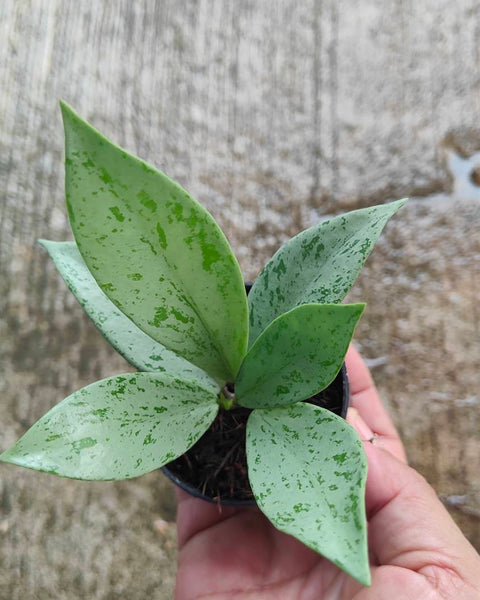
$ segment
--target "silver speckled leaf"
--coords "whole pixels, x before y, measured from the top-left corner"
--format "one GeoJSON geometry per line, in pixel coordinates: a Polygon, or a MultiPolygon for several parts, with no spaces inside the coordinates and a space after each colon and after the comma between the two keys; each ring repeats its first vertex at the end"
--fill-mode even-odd
{"type": "Polygon", "coordinates": [[[285,243],[266,265],[254,283],[248,297],[250,309],[250,346],[274,318],[299,305],[307,303],[338,303],[343,299],[353,284],[386,223],[407,200],[403,199],[392,203],[357,210],[336,217],[307,229],[285,243]]]}
{"type": "Polygon", "coordinates": [[[240,405],[251,408],[264,408],[284,405],[307,399],[325,388],[334,380],[342,365],[356,326],[365,306],[364,304],[341,305],[337,304],[304,304],[293,309],[274,320],[257,339],[244,359],[235,386],[235,393],[240,405]]]}
{"type": "Polygon", "coordinates": [[[48,252],[69,288],[98,329],[110,344],[131,364],[142,371],[165,372],[171,376],[194,380],[215,393],[218,391],[218,385],[206,372],[173,353],[151,338],[134,324],[130,319],[119,310],[100,288],[88,269],[77,247],[75,242],[56,242],[45,240],[39,240],[48,252]]]}
{"type": "Polygon", "coordinates": [[[89,269],[101,288],[117,307],[151,337],[221,381],[233,380],[246,351],[248,331],[248,308],[241,271],[225,237],[211,215],[183,189],[165,175],[112,143],[79,117],[70,107],[62,103],[66,148],[66,200],[72,229],[79,249],[89,269]]]}
{"type": "Polygon", "coordinates": [[[366,521],[364,500],[367,469],[367,461],[361,442],[354,429],[338,416],[324,409],[305,403],[298,403],[290,406],[265,410],[257,409],[252,412],[247,423],[247,449],[248,473],[252,489],[259,507],[276,528],[293,536],[324,556],[364,585],[370,584],[366,521]]]}
{"type": "Polygon", "coordinates": [[[218,411],[216,395],[191,382],[155,373],[130,373],[101,380],[74,393],[55,406],[25,433],[19,441],[0,456],[1,461],[70,478],[93,480],[115,480],[135,477],[161,467],[187,451],[205,432],[213,421],[218,411]]]}

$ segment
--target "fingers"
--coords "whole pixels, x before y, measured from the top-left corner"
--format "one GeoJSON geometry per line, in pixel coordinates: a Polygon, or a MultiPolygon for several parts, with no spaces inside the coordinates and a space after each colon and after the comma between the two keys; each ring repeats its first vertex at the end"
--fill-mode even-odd
{"type": "Polygon", "coordinates": [[[387,452],[369,443],[364,443],[369,465],[366,494],[367,513],[369,520],[369,545],[380,565],[393,565],[420,572],[426,576],[435,568],[446,574],[457,574],[461,580],[474,582],[480,567],[480,558],[455,524],[431,487],[417,472],[387,452]]]}
{"type": "Polygon", "coordinates": [[[346,363],[350,386],[351,405],[356,411],[349,410],[347,420],[358,429],[364,422],[368,430],[364,435],[360,434],[363,440],[374,436],[375,444],[386,449],[400,460],[406,462],[406,456],[404,448],[397,431],[386,411],[379,396],[368,368],[355,347],[351,344],[346,357],[346,363]],[[358,428],[353,421],[357,421],[360,416],[363,423],[357,423],[358,428]]]}
{"type": "Polygon", "coordinates": [[[455,524],[431,487],[418,473],[406,465],[404,448],[393,425],[382,404],[368,369],[355,348],[351,345],[346,359],[351,391],[351,407],[347,414],[347,419],[356,429],[364,443],[369,465],[366,490],[366,506],[369,523],[369,546],[378,565],[390,565],[416,571],[440,589],[442,582],[455,581],[470,593],[476,589],[475,584],[480,567],[480,558],[455,524]]]}
{"type": "Polygon", "coordinates": [[[384,435],[373,431],[362,418],[358,410],[354,407],[350,407],[347,412],[346,420],[357,430],[362,441],[370,443],[389,452],[399,460],[407,464],[407,461],[403,444],[397,434],[384,435]]]}
{"type": "Polygon", "coordinates": [[[179,488],[176,489],[178,505],[177,512],[177,524],[178,546],[180,550],[184,546],[186,542],[197,534],[227,519],[241,511],[252,510],[256,510],[256,507],[248,507],[244,508],[227,506],[221,506],[195,498],[179,488]]]}

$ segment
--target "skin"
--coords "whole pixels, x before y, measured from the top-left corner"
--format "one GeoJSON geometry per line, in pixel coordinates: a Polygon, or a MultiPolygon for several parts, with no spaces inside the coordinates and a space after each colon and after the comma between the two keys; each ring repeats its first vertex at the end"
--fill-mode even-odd
{"type": "Polygon", "coordinates": [[[224,507],[221,511],[215,506],[191,497],[179,489],[177,522],[179,551],[176,600],[440,600],[480,600],[480,557],[455,524],[429,484],[414,470],[407,465],[405,451],[396,431],[382,404],[367,368],[356,350],[352,346],[346,358],[351,388],[351,405],[347,419],[356,429],[364,443],[369,463],[366,497],[372,577],[372,587],[363,587],[328,561],[293,538],[276,530],[257,508],[224,507]]]}

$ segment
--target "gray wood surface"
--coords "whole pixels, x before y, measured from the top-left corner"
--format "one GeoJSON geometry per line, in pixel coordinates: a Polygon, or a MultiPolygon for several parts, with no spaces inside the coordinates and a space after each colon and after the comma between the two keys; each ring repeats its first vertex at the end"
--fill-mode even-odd
{"type": "MultiPolygon", "coordinates": [[[[210,209],[233,244],[246,278],[254,278],[263,263],[286,238],[331,213],[409,195],[414,199],[390,224],[351,296],[369,302],[356,338],[373,369],[376,380],[407,445],[410,460],[435,487],[476,547],[480,549],[480,236],[480,190],[470,176],[480,162],[479,91],[480,4],[475,0],[390,1],[312,0],[243,1],[197,0],[136,1],[4,0],[0,4],[0,370],[0,448],[6,448],[55,403],[79,387],[127,368],[82,313],[36,242],[36,238],[71,239],[63,201],[62,130],[57,100],[62,97],[112,139],[171,174],[210,209]]],[[[168,598],[172,597],[175,551],[173,490],[158,472],[130,482],[90,484],[60,479],[4,465],[0,467],[0,596],[1,600],[168,598]]]]}

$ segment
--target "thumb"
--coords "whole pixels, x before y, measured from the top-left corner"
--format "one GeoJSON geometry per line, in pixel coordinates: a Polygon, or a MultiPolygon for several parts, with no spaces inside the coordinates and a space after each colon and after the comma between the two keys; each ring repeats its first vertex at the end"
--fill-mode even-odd
{"type": "MultiPolygon", "coordinates": [[[[480,567],[479,557],[454,522],[433,489],[419,473],[396,458],[387,450],[375,446],[375,438],[371,437],[372,443],[364,441],[364,448],[367,455],[369,468],[366,490],[366,505],[369,524],[369,546],[378,564],[383,565],[392,565],[427,574],[429,568],[434,567],[456,573],[461,579],[472,581],[472,576],[480,567]]],[[[367,425],[363,422],[358,425],[358,418],[354,424],[359,434],[364,436],[367,425]]]]}

